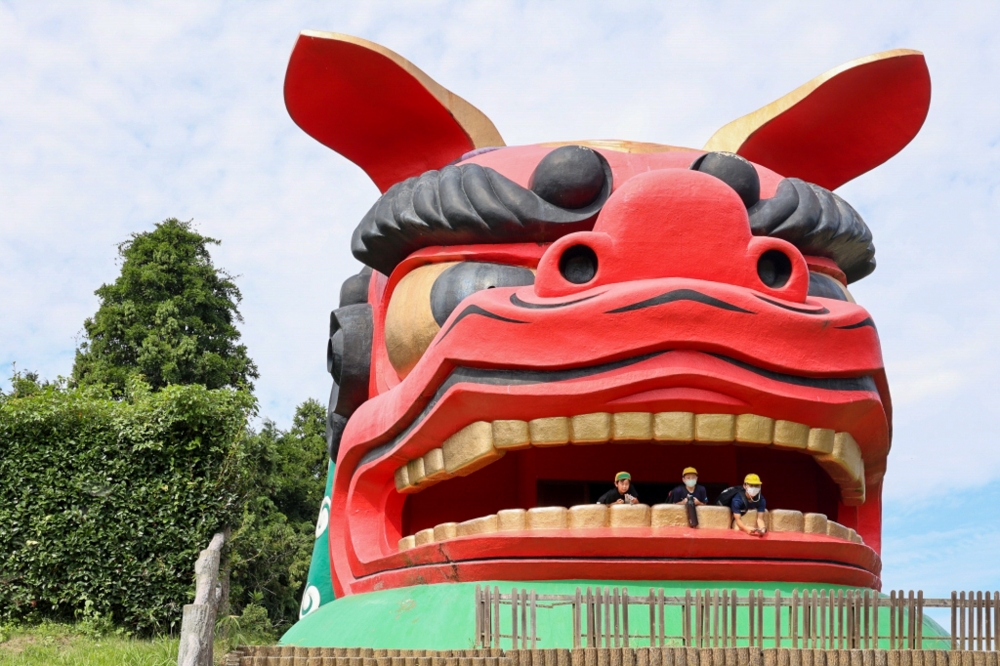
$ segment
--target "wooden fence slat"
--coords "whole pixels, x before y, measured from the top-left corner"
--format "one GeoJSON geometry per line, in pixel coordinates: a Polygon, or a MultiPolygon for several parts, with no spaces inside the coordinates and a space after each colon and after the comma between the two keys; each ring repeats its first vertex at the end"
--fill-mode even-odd
{"type": "Polygon", "coordinates": [[[659,629],[660,645],[665,646],[665,607],[664,590],[660,587],[658,594],[659,620],[659,629]]]}
{"type": "Polygon", "coordinates": [[[656,631],[657,625],[656,610],[657,606],[653,588],[649,588],[648,600],[649,614],[650,647],[657,647],[657,638],[656,631]]]}
{"type": "Polygon", "coordinates": [[[754,645],[755,629],[755,591],[751,589],[748,593],[748,646],[752,647],[754,645]]]}
{"type": "Polygon", "coordinates": [[[576,649],[580,647],[581,621],[581,605],[582,599],[581,588],[577,586],[574,600],[573,621],[573,631],[574,633],[572,645],[573,649],[576,649]]]}
{"type": "Polygon", "coordinates": [[[764,622],[764,597],[763,590],[758,589],[758,626],[758,643],[756,647],[763,648],[764,622]]]}
{"type": "Polygon", "coordinates": [[[532,650],[536,649],[537,629],[537,624],[536,609],[537,597],[535,589],[530,591],[530,611],[531,633],[530,647],[532,650]]]}
{"type": "Polygon", "coordinates": [[[774,593],[775,614],[774,625],[775,647],[780,649],[781,645],[781,610],[782,606],[781,599],[781,591],[776,589],[774,593]]]}
{"type": "Polygon", "coordinates": [[[731,602],[731,641],[733,649],[737,647],[737,638],[738,634],[737,629],[737,618],[738,614],[737,610],[738,606],[737,599],[737,592],[734,588],[730,592],[731,602]]]}
{"type": "Polygon", "coordinates": [[[691,642],[691,620],[690,616],[691,598],[691,592],[688,588],[685,592],[684,603],[682,607],[682,645],[685,647],[692,647],[691,642]]]}
{"type": "Polygon", "coordinates": [[[615,587],[612,593],[613,623],[613,644],[615,648],[620,648],[620,623],[619,618],[620,606],[619,589],[615,587]]]}
{"type": "MultiPolygon", "coordinates": [[[[623,646],[627,648],[630,647],[629,640],[629,624],[628,619],[629,597],[627,588],[623,588],[622,595],[622,611],[623,615],[622,619],[623,633],[623,646]]],[[[652,625],[650,625],[651,631],[652,629],[652,625]]]]}

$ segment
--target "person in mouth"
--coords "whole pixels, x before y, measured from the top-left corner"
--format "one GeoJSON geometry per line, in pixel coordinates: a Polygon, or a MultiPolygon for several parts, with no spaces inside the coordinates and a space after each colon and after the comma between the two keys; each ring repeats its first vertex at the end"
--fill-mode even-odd
{"type": "Polygon", "coordinates": [[[692,500],[695,505],[704,505],[708,504],[707,493],[705,487],[697,483],[698,478],[698,474],[696,469],[692,467],[686,467],[682,473],[682,480],[683,484],[676,487],[668,493],[667,503],[672,504],[685,504],[692,500]]]}
{"type": "Polygon", "coordinates": [[[761,492],[762,482],[757,474],[752,473],[746,475],[744,480],[743,491],[735,494],[732,499],[730,508],[737,528],[751,536],[763,537],[766,533],[766,528],[764,520],[764,513],[766,509],[766,502],[761,492]],[[752,526],[745,524],[742,518],[750,510],[756,510],[756,525],[752,526]]]}
{"type": "Polygon", "coordinates": [[[623,471],[615,475],[615,487],[604,494],[598,499],[597,503],[609,505],[612,504],[639,504],[638,493],[631,483],[631,477],[629,473],[623,471]]]}

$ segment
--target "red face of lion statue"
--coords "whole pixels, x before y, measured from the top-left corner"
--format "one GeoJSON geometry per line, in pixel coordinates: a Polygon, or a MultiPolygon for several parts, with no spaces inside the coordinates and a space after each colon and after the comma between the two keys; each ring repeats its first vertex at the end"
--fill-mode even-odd
{"type": "Polygon", "coordinates": [[[329,520],[331,574],[337,595],[424,583],[490,580],[736,580],[808,581],[879,587],[882,484],[891,435],[889,395],[875,323],[847,287],[875,269],[873,239],[859,213],[831,190],[887,159],[914,137],[928,109],[929,81],[921,54],[901,50],[863,59],[817,79],[775,103],[726,126],[701,150],[611,140],[507,147],[485,116],[391,52],[359,39],[304,32],[293,54],[286,81],[286,101],[293,118],[311,135],[364,167],[383,193],[354,233],[352,251],[368,268],[345,283],[339,308],[332,313],[327,365],[334,378],[328,436],[336,465],[329,520]],[[711,498],[755,473],[762,479],[770,530],[762,540],[732,529],[729,506],[698,506],[696,529],[689,525],[686,507],[664,502],[689,465],[711,498]],[[638,504],[596,504],[619,470],[630,470],[638,504]]]}

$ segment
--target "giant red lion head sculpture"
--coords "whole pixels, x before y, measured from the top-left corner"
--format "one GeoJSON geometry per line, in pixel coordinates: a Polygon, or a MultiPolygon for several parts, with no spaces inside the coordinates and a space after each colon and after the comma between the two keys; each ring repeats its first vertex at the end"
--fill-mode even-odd
{"type": "Polygon", "coordinates": [[[329,405],[329,443],[336,465],[329,520],[331,573],[337,596],[419,583],[531,579],[784,580],[879,586],[882,483],[891,436],[890,398],[875,324],[847,287],[875,270],[873,239],[863,218],[833,190],[886,160],[909,143],[924,121],[931,93],[923,55],[898,49],[849,63],[719,130],[701,150],[623,141],[585,141],[507,147],[488,118],[397,55],[377,45],[342,35],[309,32],[301,34],[289,64],[284,93],[291,116],[307,133],[363,168],[383,193],[353,234],[352,251],[368,268],[346,282],[332,318],[327,363],[335,382],[329,405]],[[714,492],[755,472],[763,478],[772,529],[764,540],[730,530],[728,509],[703,506],[697,530],[662,503],[661,485],[675,482],[688,464],[714,492]],[[606,508],[592,502],[619,469],[630,469],[645,505],[606,508]]]}

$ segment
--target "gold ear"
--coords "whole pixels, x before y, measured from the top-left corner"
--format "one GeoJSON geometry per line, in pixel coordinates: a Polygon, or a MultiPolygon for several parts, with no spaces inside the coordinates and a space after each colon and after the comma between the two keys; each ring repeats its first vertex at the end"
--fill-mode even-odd
{"type": "Polygon", "coordinates": [[[884,162],[901,150],[918,132],[926,117],[930,101],[930,79],[923,54],[914,50],[896,49],[858,59],[826,72],[777,100],[722,127],[705,143],[704,150],[733,152],[786,176],[800,178],[831,190],[884,162]]]}
{"type": "Polygon", "coordinates": [[[466,101],[443,87],[403,57],[382,46],[357,37],[327,32],[305,31],[300,34],[290,58],[285,80],[285,104],[293,120],[312,137],[359,165],[383,192],[396,182],[445,165],[475,148],[506,145],[494,125],[484,114],[466,101]]]}

